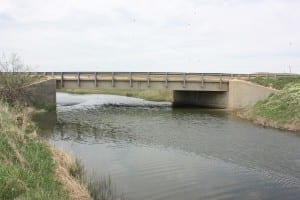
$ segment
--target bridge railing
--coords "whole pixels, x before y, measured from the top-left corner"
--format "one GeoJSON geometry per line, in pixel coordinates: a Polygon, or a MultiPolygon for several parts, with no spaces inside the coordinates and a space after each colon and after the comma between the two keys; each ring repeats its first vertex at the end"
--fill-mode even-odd
{"type": "Polygon", "coordinates": [[[159,75],[163,76],[167,74],[172,76],[173,75],[190,75],[203,76],[224,77],[241,78],[239,77],[245,78],[249,78],[247,77],[253,78],[257,77],[274,78],[283,77],[300,76],[300,74],[284,73],[253,73],[249,74],[235,73],[204,73],[176,72],[94,72],[88,71],[74,72],[70,71],[66,72],[52,72],[49,71],[45,72],[30,72],[30,74],[38,75],[53,76],[57,76],[62,74],[60,73],[67,74],[76,74],[80,73],[81,74],[92,74],[96,73],[101,74],[113,74],[111,73],[118,74],[126,74],[145,75],[149,75],[147,74],[154,75],[159,75]]]}
{"type": "Polygon", "coordinates": [[[266,73],[244,74],[220,73],[196,73],[174,72],[29,72],[29,74],[37,76],[41,76],[43,78],[55,78],[60,87],[64,87],[64,81],[76,81],[78,86],[80,86],[82,81],[85,82],[85,81],[94,82],[94,86],[97,87],[99,83],[103,81],[107,82],[111,82],[111,86],[115,88],[115,82],[120,81],[127,82],[131,88],[135,82],[141,82],[145,83],[150,87],[150,82],[161,82],[167,88],[172,82],[176,82],[182,84],[182,88],[186,88],[188,83],[197,83],[201,88],[205,88],[205,83],[218,83],[221,90],[223,86],[223,83],[227,83],[231,79],[240,79],[247,80],[258,77],[270,79],[275,79],[285,77],[300,77],[300,74],[273,73],[266,73]]]}
{"type": "Polygon", "coordinates": [[[68,81],[77,82],[77,86],[80,87],[82,82],[94,83],[94,87],[98,87],[101,82],[111,82],[111,86],[115,88],[116,82],[127,82],[129,87],[131,87],[138,82],[139,85],[141,83],[145,86],[149,88],[152,82],[161,82],[163,87],[167,88],[171,85],[180,84],[182,88],[186,88],[192,86],[190,85],[196,83],[198,87],[205,88],[205,83],[219,83],[219,89],[223,89],[223,83],[227,83],[231,79],[239,79],[248,80],[252,78],[260,77],[270,79],[275,79],[285,77],[300,77],[300,74],[269,73],[243,74],[221,73],[199,73],[165,72],[27,72],[23,74],[30,74],[36,76],[40,76],[40,78],[56,78],[58,86],[63,87],[65,82],[68,81]]]}
{"type": "Polygon", "coordinates": [[[133,83],[137,81],[142,82],[146,82],[150,88],[150,82],[163,82],[163,83],[167,89],[169,82],[178,82],[182,83],[182,87],[185,88],[187,83],[191,83],[193,82],[200,83],[203,88],[204,84],[210,82],[219,83],[219,87],[222,88],[223,83],[227,82],[231,79],[242,79],[246,80],[248,79],[260,77],[274,79],[283,77],[300,76],[297,74],[269,73],[243,74],[221,73],[199,73],[165,72],[36,72],[32,74],[38,75],[45,76],[49,78],[54,78],[60,82],[61,87],[63,87],[65,81],[77,81],[77,85],[80,86],[81,81],[93,81],[95,86],[97,87],[98,82],[105,81],[110,81],[112,86],[114,87],[116,81],[125,81],[129,83],[130,87],[132,87],[133,83]]]}

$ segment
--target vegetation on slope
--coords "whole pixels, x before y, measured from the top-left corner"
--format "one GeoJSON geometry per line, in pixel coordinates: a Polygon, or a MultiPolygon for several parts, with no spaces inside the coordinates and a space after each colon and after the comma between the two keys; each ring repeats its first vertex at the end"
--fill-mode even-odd
{"type": "Polygon", "coordinates": [[[83,89],[77,88],[79,89],[61,89],[57,91],[63,92],[79,94],[106,94],[117,95],[140,98],[151,101],[171,101],[172,99],[172,92],[169,90],[164,90],[144,89],[119,89],[113,88],[115,89],[102,89],[98,88],[96,89],[83,89]]]}
{"type": "Polygon", "coordinates": [[[40,80],[41,77],[37,76],[33,76],[29,74],[30,69],[29,67],[24,65],[20,57],[16,54],[12,54],[9,58],[4,55],[0,58],[0,99],[5,101],[8,102],[13,103],[17,101],[21,101],[23,102],[27,101],[30,94],[27,93],[25,87],[39,80],[40,80]]]}
{"type": "Polygon", "coordinates": [[[271,78],[261,77],[251,78],[250,81],[266,87],[270,87],[281,90],[282,89],[287,85],[291,83],[300,83],[300,77],[299,75],[297,76],[279,77],[277,79],[273,78],[269,77],[271,78]]]}
{"type": "MultiPolygon", "coordinates": [[[[87,179],[82,165],[72,156],[50,146],[36,136],[36,127],[32,122],[29,116],[33,109],[29,107],[24,107],[30,95],[25,87],[41,79],[41,77],[30,75],[29,70],[22,62],[19,56],[13,54],[8,58],[4,56],[0,57],[0,199],[6,200],[15,199],[41,199],[45,200],[49,199],[70,199],[87,200],[91,199],[100,200],[112,199],[114,194],[110,185],[104,178],[94,179],[87,179]]],[[[54,105],[41,105],[30,102],[30,105],[40,109],[53,110],[54,105]]]]}
{"type": "Polygon", "coordinates": [[[19,108],[13,108],[7,104],[1,102],[0,105],[0,199],[46,199],[89,199],[89,195],[79,183],[70,175],[69,170],[75,163],[70,159],[66,159],[66,154],[53,149],[37,138],[35,126],[28,117],[28,110],[19,108]],[[76,191],[76,197],[71,192],[76,191]],[[81,198],[77,198],[79,193],[81,198]]]}
{"type": "Polygon", "coordinates": [[[266,99],[257,103],[253,108],[244,113],[242,117],[245,117],[250,119],[257,123],[267,126],[295,131],[300,131],[300,83],[290,83],[285,85],[283,89],[276,93],[271,95],[266,99]]]}

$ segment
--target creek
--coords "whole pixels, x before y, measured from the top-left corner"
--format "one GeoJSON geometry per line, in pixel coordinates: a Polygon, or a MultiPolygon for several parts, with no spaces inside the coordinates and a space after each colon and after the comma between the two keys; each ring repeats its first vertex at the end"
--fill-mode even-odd
{"type": "Polygon", "coordinates": [[[172,108],[169,102],[152,102],[134,98],[110,95],[74,95],[62,93],[57,93],[57,120],[50,124],[50,118],[40,119],[41,135],[55,146],[73,154],[81,159],[86,169],[91,176],[97,177],[110,176],[113,185],[118,193],[123,195],[126,200],[161,200],[232,199],[275,199],[300,199],[300,136],[290,132],[261,127],[246,121],[235,118],[232,114],[223,111],[195,108],[172,108]]]}

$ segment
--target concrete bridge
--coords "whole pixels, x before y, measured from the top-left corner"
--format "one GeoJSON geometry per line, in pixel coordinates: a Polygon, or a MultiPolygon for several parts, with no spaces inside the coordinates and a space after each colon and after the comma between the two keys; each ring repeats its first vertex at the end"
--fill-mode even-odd
{"type": "MultiPolygon", "coordinates": [[[[173,91],[173,104],[176,106],[189,105],[196,106],[220,108],[227,108],[231,109],[249,106],[266,97],[270,94],[277,91],[275,90],[264,87],[245,81],[255,75],[245,74],[238,74],[188,73],[161,73],[127,72],[44,72],[38,74],[46,76],[49,79],[55,79],[55,84],[57,89],[64,88],[70,89],[83,88],[89,89],[94,88],[114,88],[127,89],[131,88],[140,89],[146,89],[169,90],[173,91]]],[[[266,76],[273,76],[269,74],[266,76]]],[[[276,79],[276,74],[274,75],[276,79]]]]}
{"type": "Polygon", "coordinates": [[[159,73],[127,72],[66,72],[55,72],[53,73],[44,73],[49,78],[53,78],[57,80],[57,88],[116,88],[127,89],[131,88],[140,89],[160,89],[158,90],[166,89],[170,90],[203,91],[228,91],[228,82],[230,77],[220,74],[179,73],[159,73]]]}

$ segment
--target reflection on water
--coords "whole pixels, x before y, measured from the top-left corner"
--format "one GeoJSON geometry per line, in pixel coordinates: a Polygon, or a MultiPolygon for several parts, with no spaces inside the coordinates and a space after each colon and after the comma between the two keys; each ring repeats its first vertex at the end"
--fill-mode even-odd
{"type": "Polygon", "coordinates": [[[105,95],[78,95],[58,94],[57,123],[52,128],[46,127],[43,131],[43,136],[58,147],[65,149],[80,157],[91,174],[95,173],[99,176],[110,175],[118,190],[124,193],[125,199],[267,199],[300,199],[300,137],[293,134],[272,129],[267,129],[242,121],[233,120],[225,112],[196,109],[172,109],[169,103],[155,103],[133,98],[105,95]]]}

